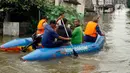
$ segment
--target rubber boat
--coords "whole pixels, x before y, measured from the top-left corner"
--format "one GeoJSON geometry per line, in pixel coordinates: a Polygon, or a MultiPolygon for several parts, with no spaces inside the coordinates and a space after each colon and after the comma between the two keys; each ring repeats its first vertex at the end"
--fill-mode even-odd
{"type": "MultiPolygon", "coordinates": [[[[105,39],[104,36],[98,36],[98,37],[95,43],[87,42],[77,45],[69,46],[65,46],[54,48],[40,48],[36,50],[35,50],[28,54],[22,57],[23,60],[30,61],[35,61],[48,60],[56,58],[61,58],[66,56],[70,56],[73,55],[73,49],[77,52],[75,53],[81,54],[85,54],[93,52],[98,51],[103,47],[105,39]]],[[[5,51],[11,50],[12,51],[20,51],[21,49],[21,47],[28,45],[33,42],[32,38],[17,38],[19,39],[15,39],[4,44],[0,46],[0,50],[1,49],[5,51]]]]}
{"type": "Polygon", "coordinates": [[[56,58],[61,58],[66,56],[70,56],[73,55],[73,49],[77,52],[75,53],[81,54],[85,54],[93,52],[98,51],[103,47],[105,39],[104,36],[98,36],[98,37],[95,43],[87,42],[77,45],[69,46],[65,46],[54,48],[41,48],[34,51],[22,57],[23,60],[28,61],[35,61],[48,60],[56,58]]]}

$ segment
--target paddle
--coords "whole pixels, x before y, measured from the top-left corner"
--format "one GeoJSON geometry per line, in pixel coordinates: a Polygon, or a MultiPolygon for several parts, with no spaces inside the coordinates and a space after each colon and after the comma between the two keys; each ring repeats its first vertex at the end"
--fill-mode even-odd
{"type": "MultiPolygon", "coordinates": [[[[73,46],[71,42],[70,43],[70,44],[73,50],[73,55],[76,57],[78,57],[78,53],[73,49],[73,46]]],[[[69,35],[65,26],[63,19],[61,19],[62,22],[66,33],[67,37],[69,37],[69,35]]]]}

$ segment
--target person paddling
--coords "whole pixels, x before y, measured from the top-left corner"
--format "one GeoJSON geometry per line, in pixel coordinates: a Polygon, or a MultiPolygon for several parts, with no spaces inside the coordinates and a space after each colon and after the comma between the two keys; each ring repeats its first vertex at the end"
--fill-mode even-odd
{"type": "MultiPolygon", "coordinates": [[[[66,37],[67,37],[67,35],[63,25],[64,25],[65,25],[65,29],[66,28],[70,38],[71,36],[72,38],[72,33],[70,28],[67,27],[67,19],[65,18],[63,18],[63,20],[62,24],[58,26],[57,32],[59,36],[66,37]],[[64,21],[64,24],[63,23],[64,21]]],[[[58,41],[61,41],[64,45],[68,45],[70,41],[69,41],[58,39],[58,41]]]]}
{"type": "Polygon", "coordinates": [[[104,33],[103,35],[99,27],[98,22],[99,17],[96,17],[92,20],[94,21],[89,21],[86,26],[84,34],[85,34],[84,39],[85,42],[95,42],[97,38],[97,36],[98,34],[102,36],[104,36],[104,33]]]}
{"type": "MultiPolygon", "coordinates": [[[[64,16],[64,13],[61,13],[60,16],[57,21],[58,24],[63,26],[67,37],[71,37],[70,33],[68,32],[68,28],[67,30],[65,23],[67,22],[63,22],[66,20],[63,20],[64,16]]],[[[78,57],[78,53],[73,49],[73,46],[71,42],[70,41],[67,45],[66,43],[67,46],[69,43],[72,48],[74,57],[78,57]]]]}
{"type": "Polygon", "coordinates": [[[42,37],[42,46],[44,46],[46,48],[50,48],[59,47],[63,45],[64,44],[59,41],[55,41],[56,38],[63,40],[70,40],[70,38],[63,37],[58,35],[55,30],[56,28],[56,24],[57,24],[55,20],[51,20],[49,25],[48,23],[45,27],[44,31],[44,35],[42,37]]]}
{"type": "Polygon", "coordinates": [[[39,43],[40,43],[42,38],[41,37],[44,33],[44,28],[47,23],[47,18],[45,16],[43,17],[42,18],[39,22],[37,27],[37,31],[32,35],[32,38],[33,42],[28,45],[24,47],[23,46],[21,51],[23,52],[26,52],[29,46],[33,46],[32,47],[34,50],[38,48],[39,47],[39,43]]]}

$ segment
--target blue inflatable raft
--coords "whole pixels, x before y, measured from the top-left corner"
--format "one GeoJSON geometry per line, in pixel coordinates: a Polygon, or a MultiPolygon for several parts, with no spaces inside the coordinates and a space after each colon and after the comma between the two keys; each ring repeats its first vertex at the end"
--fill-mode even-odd
{"type": "MultiPolygon", "coordinates": [[[[24,60],[32,61],[41,60],[47,60],[55,58],[59,58],[67,56],[69,56],[73,55],[73,49],[79,54],[88,53],[95,52],[93,51],[98,51],[103,47],[105,39],[104,36],[98,36],[98,37],[95,43],[88,42],[77,45],[73,45],[73,47],[71,46],[64,46],[56,48],[41,48],[34,51],[28,54],[21,58],[24,60]]],[[[17,47],[22,47],[28,45],[33,42],[32,38],[18,38],[20,39],[15,39],[4,44],[0,46],[0,49],[4,48],[9,49],[11,48],[11,50],[16,50],[20,48],[14,48],[17,47]],[[12,49],[13,48],[15,49],[12,49]]]]}
{"type": "Polygon", "coordinates": [[[98,37],[95,43],[88,42],[77,45],[73,45],[73,47],[71,46],[64,46],[56,48],[41,48],[34,51],[22,57],[23,60],[31,61],[35,61],[48,60],[55,58],[61,58],[66,56],[70,56],[73,55],[73,48],[78,54],[89,53],[93,52],[98,51],[103,47],[105,39],[104,36],[98,36],[98,37]]]}

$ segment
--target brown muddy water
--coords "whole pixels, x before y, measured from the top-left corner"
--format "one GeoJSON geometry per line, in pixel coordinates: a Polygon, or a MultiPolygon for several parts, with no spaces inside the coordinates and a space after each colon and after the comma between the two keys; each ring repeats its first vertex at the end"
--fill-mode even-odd
{"type": "MultiPolygon", "coordinates": [[[[101,16],[100,23],[101,28],[104,32],[106,36],[106,43],[101,51],[95,54],[89,54],[79,55],[79,58],[75,59],[68,57],[60,59],[47,61],[37,62],[24,62],[20,60],[20,56],[21,57],[26,54],[24,53],[19,53],[21,54],[16,53],[14,54],[10,53],[0,52],[0,73],[130,73],[130,14],[129,9],[128,9],[125,8],[121,10],[117,10],[113,13],[109,14],[105,14],[101,16]]],[[[5,37],[0,37],[0,44],[1,44],[17,37],[11,37],[3,36],[5,37]]]]}

